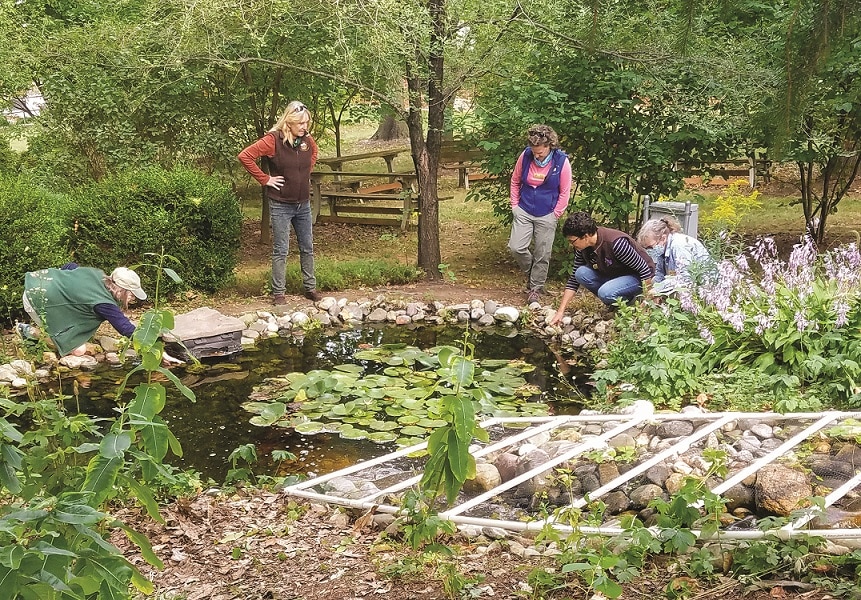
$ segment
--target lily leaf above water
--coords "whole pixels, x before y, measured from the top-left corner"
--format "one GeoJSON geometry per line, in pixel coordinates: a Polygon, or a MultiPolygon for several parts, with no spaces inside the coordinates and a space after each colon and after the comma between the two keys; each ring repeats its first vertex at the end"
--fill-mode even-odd
{"type": "Polygon", "coordinates": [[[544,402],[529,401],[541,391],[522,376],[536,367],[521,360],[465,360],[460,349],[452,346],[441,346],[425,350],[402,344],[390,344],[356,351],[353,358],[365,364],[340,364],[329,370],[316,369],[305,373],[292,373],[268,379],[255,389],[243,407],[256,415],[249,420],[253,425],[286,427],[307,435],[326,432],[336,432],[345,439],[368,439],[377,443],[395,442],[401,446],[412,445],[421,441],[435,429],[446,424],[443,416],[446,399],[461,395],[470,398],[477,419],[494,416],[547,415],[548,407],[544,402]]]}

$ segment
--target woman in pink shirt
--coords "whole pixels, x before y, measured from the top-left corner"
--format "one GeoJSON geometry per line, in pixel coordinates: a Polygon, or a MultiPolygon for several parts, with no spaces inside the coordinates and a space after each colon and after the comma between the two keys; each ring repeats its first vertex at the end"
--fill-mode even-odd
{"type": "Polygon", "coordinates": [[[539,301],[547,279],[550,258],[558,220],[563,214],[569,203],[572,180],[571,166],[567,156],[558,146],[558,134],[548,125],[532,125],[527,132],[528,145],[518,158],[510,183],[510,199],[513,215],[513,225],[508,247],[527,279],[527,304],[539,301]]]}

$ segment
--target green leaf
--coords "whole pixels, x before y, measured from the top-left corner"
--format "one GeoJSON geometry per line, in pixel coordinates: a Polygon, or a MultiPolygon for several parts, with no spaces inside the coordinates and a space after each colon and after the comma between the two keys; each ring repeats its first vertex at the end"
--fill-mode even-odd
{"type": "Polygon", "coordinates": [[[450,430],[448,438],[447,456],[451,471],[458,482],[462,483],[466,480],[469,469],[469,460],[471,457],[468,450],[468,446],[465,444],[458,443],[458,437],[455,430],[450,430]]]}
{"type": "MultiPolygon", "coordinates": [[[[182,280],[178,274],[172,269],[168,267],[162,267],[163,272],[175,283],[182,283],[182,280]]],[[[172,324],[171,326],[166,326],[169,328],[173,328],[172,324]]]]}
{"type": "Polygon", "coordinates": [[[465,388],[471,386],[474,379],[475,365],[472,360],[459,356],[453,359],[451,368],[454,379],[461,388],[465,388]]]}
{"type": "Polygon", "coordinates": [[[194,393],[191,389],[184,385],[174,373],[168,369],[160,366],[160,360],[159,364],[155,370],[167,377],[186,398],[192,402],[196,402],[196,398],[194,393]]]}
{"type": "Polygon", "coordinates": [[[142,417],[147,420],[151,419],[162,411],[166,402],[166,392],[164,386],[157,384],[153,384],[141,383],[134,388],[135,398],[129,403],[129,412],[142,417]]]}
{"type": "Polygon", "coordinates": [[[427,429],[420,427],[410,425],[402,428],[401,433],[402,435],[419,437],[427,434],[428,433],[427,429]]]}
{"type": "Polygon", "coordinates": [[[148,538],[143,534],[123,524],[119,525],[130,540],[137,545],[141,552],[141,554],[148,563],[160,570],[164,569],[164,564],[154,552],[148,538]]]}
{"type": "Polygon", "coordinates": [[[11,569],[4,566],[0,566],[0,600],[17,600],[18,596],[18,578],[17,569],[11,569]]]}
{"type": "Polygon", "coordinates": [[[145,508],[149,517],[160,523],[164,524],[164,520],[160,513],[158,504],[155,499],[151,490],[146,486],[142,484],[132,477],[121,475],[120,479],[123,484],[129,487],[134,497],[138,499],[145,508]]]}
{"type": "Polygon", "coordinates": [[[475,425],[475,414],[473,405],[471,400],[462,396],[456,396],[451,398],[450,409],[452,413],[454,426],[457,437],[461,442],[466,443],[471,442],[475,425]]]}
{"type": "Polygon", "coordinates": [[[294,428],[296,432],[301,434],[310,435],[319,433],[323,431],[325,427],[324,423],[312,421],[311,422],[303,423],[298,425],[294,428]]]}
{"type": "Polygon", "coordinates": [[[397,440],[397,434],[391,431],[377,431],[372,433],[367,436],[369,440],[380,444],[384,443],[388,443],[397,440]]]}
{"type": "Polygon", "coordinates": [[[448,346],[444,346],[440,348],[437,356],[441,367],[447,368],[451,366],[453,358],[459,355],[460,351],[456,348],[448,346]]]}
{"type": "Polygon", "coordinates": [[[18,569],[25,553],[23,548],[18,545],[12,545],[0,548],[0,565],[13,569],[18,569]]]}
{"type": "Polygon", "coordinates": [[[125,451],[130,447],[132,439],[129,432],[125,431],[118,433],[110,432],[103,437],[99,449],[100,455],[106,458],[116,458],[123,459],[125,451]]]}
{"type": "Polygon", "coordinates": [[[104,518],[105,514],[96,510],[92,506],[79,504],[59,504],[52,513],[53,517],[58,521],[63,523],[74,524],[91,525],[99,522],[104,518]]]}
{"type": "Polygon", "coordinates": [[[91,506],[99,506],[113,490],[117,475],[124,462],[123,457],[107,457],[100,454],[93,457],[90,461],[87,468],[87,474],[81,491],[92,493],[89,502],[91,506]]]}

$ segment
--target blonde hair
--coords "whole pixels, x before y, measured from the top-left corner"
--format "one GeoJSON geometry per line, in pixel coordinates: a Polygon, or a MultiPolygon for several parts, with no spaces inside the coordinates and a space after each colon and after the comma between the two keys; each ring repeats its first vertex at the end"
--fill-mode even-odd
{"type": "Polygon", "coordinates": [[[123,310],[128,310],[128,306],[130,301],[133,296],[133,292],[120,287],[112,280],[110,276],[106,276],[104,279],[104,285],[117,301],[123,310]]]}
{"type": "Polygon", "coordinates": [[[680,232],[682,228],[678,220],[673,217],[668,215],[663,217],[648,220],[642,226],[637,236],[637,241],[642,245],[651,240],[657,242],[673,233],[680,232]]]}
{"type": "Polygon", "coordinates": [[[277,132],[281,133],[282,138],[292,143],[294,138],[289,128],[289,124],[295,124],[303,122],[307,117],[308,123],[308,127],[310,130],[311,120],[311,114],[307,107],[300,101],[296,100],[289,102],[285,111],[275,124],[270,130],[270,132],[277,132]]]}

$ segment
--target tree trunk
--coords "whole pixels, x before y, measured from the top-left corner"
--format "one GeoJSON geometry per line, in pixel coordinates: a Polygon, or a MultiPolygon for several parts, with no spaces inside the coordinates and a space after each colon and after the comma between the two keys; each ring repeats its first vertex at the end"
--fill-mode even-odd
{"type": "Polygon", "coordinates": [[[370,140],[383,141],[388,141],[407,138],[410,134],[407,123],[399,120],[392,114],[387,114],[382,119],[375,133],[371,136],[370,140]]]}

